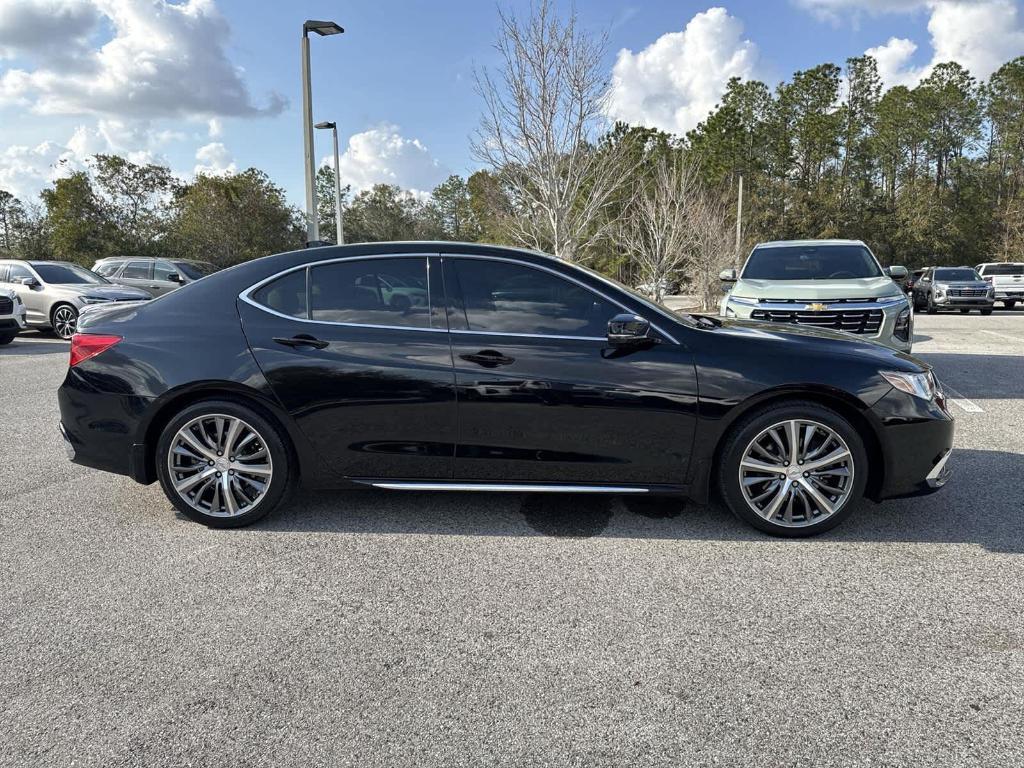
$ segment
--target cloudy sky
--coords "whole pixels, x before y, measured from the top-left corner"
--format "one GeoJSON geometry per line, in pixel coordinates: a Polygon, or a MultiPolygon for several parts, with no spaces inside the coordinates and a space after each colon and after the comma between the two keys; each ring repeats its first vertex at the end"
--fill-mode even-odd
{"type": "MultiPolygon", "coordinates": [[[[349,2],[245,0],[0,0],[0,186],[28,200],[56,176],[81,166],[88,155],[114,151],[137,161],[164,161],[183,176],[258,166],[285,188],[292,203],[302,202],[302,146],[299,79],[299,40],[303,18],[335,19],[347,29],[345,36],[312,39],[315,120],[337,120],[343,139],[342,178],[358,189],[383,181],[426,192],[450,173],[472,173],[467,140],[477,123],[480,103],[472,88],[472,68],[494,64],[495,5],[487,0],[353,0],[349,2]]],[[[711,110],[729,76],[756,77],[773,84],[798,69],[871,51],[878,58],[885,83],[914,85],[937,62],[955,58],[983,79],[1004,61],[1024,53],[1024,0],[735,0],[719,5],[673,0],[576,0],[575,6],[588,29],[609,34],[608,70],[612,86],[609,117],[683,133],[711,110]]],[[[331,150],[327,132],[318,134],[318,156],[326,158],[331,150]]]]}

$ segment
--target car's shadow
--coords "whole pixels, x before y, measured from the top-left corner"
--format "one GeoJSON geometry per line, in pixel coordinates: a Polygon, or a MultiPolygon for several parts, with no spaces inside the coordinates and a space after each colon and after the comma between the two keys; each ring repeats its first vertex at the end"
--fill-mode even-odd
{"type": "MultiPolygon", "coordinates": [[[[623,498],[588,495],[451,493],[425,493],[359,490],[330,492],[303,492],[284,510],[257,525],[259,529],[277,531],[420,535],[602,537],[777,542],[734,518],[720,504],[698,505],[668,498],[623,498]]],[[[954,474],[948,486],[936,494],[919,498],[891,500],[880,504],[867,502],[836,530],[810,540],[787,540],[786,545],[803,546],[808,542],[899,542],[976,544],[994,552],[1024,553],[1024,455],[999,451],[957,450],[951,462],[954,474]]]]}
{"type": "Polygon", "coordinates": [[[922,353],[915,356],[933,366],[939,382],[947,384],[956,390],[956,395],[973,399],[1024,399],[1024,355],[981,355],[938,353],[922,353]]]}
{"type": "Polygon", "coordinates": [[[67,355],[69,348],[69,342],[65,342],[56,336],[52,336],[34,333],[18,335],[10,344],[0,346],[0,356],[30,356],[60,354],[67,355]]]}

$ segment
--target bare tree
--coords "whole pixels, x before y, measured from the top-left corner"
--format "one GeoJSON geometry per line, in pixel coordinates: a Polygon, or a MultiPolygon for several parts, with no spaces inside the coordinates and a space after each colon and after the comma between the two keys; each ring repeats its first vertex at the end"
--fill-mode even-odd
{"type": "Polygon", "coordinates": [[[704,188],[699,197],[699,204],[694,206],[691,223],[694,240],[685,262],[685,269],[691,278],[694,288],[704,310],[711,310],[717,305],[721,297],[720,271],[734,265],[735,257],[734,239],[723,198],[704,188]]]}
{"type": "Polygon", "coordinates": [[[651,177],[646,183],[639,184],[627,207],[619,229],[620,241],[633,261],[640,283],[651,287],[652,296],[659,301],[663,298],[664,282],[686,263],[697,239],[693,223],[702,192],[694,164],[674,152],[673,156],[661,156],[655,163],[651,177]]]}
{"type": "Polygon", "coordinates": [[[477,90],[485,102],[484,113],[472,146],[475,157],[492,168],[508,191],[517,214],[508,223],[509,232],[518,242],[539,249],[550,249],[557,257],[570,261],[579,258],[582,251],[597,240],[611,226],[605,212],[628,169],[624,169],[623,154],[612,147],[596,149],[594,136],[603,123],[607,89],[603,59],[606,48],[606,38],[592,38],[578,27],[575,13],[563,21],[557,16],[549,0],[541,0],[522,23],[512,13],[499,10],[501,28],[495,47],[503,61],[495,77],[485,70],[475,73],[477,90]]]}

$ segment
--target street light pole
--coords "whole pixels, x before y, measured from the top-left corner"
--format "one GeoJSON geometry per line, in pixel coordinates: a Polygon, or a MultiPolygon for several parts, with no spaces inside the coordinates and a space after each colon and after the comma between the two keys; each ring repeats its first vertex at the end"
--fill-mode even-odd
{"type": "Polygon", "coordinates": [[[319,35],[324,36],[343,33],[344,29],[332,21],[322,21],[308,20],[304,22],[301,46],[304,157],[305,163],[307,246],[319,241],[319,232],[315,186],[315,157],[313,137],[312,108],[309,41],[308,33],[312,31],[319,35]]]}
{"type": "Polygon", "coordinates": [[[338,245],[344,244],[344,237],[340,175],[340,163],[338,133],[336,122],[323,122],[315,124],[317,129],[331,129],[333,133],[335,198],[336,240],[338,245]]]}
{"type": "Polygon", "coordinates": [[[738,260],[741,255],[741,243],[743,196],[743,176],[741,172],[738,179],[738,193],[736,223],[736,256],[738,260]]]}

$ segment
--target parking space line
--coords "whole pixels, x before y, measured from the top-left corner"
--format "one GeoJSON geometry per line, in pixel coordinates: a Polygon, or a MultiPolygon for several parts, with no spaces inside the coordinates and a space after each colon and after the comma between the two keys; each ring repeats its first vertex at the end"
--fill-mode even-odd
{"type": "Polygon", "coordinates": [[[942,386],[946,393],[955,396],[947,398],[950,402],[956,405],[966,412],[973,413],[984,413],[983,409],[972,401],[966,398],[960,393],[947,384],[943,383],[942,386]]]}
{"type": "Polygon", "coordinates": [[[980,332],[1014,341],[1020,342],[1024,342],[1024,338],[994,331],[982,329],[981,328],[980,332]]]}

